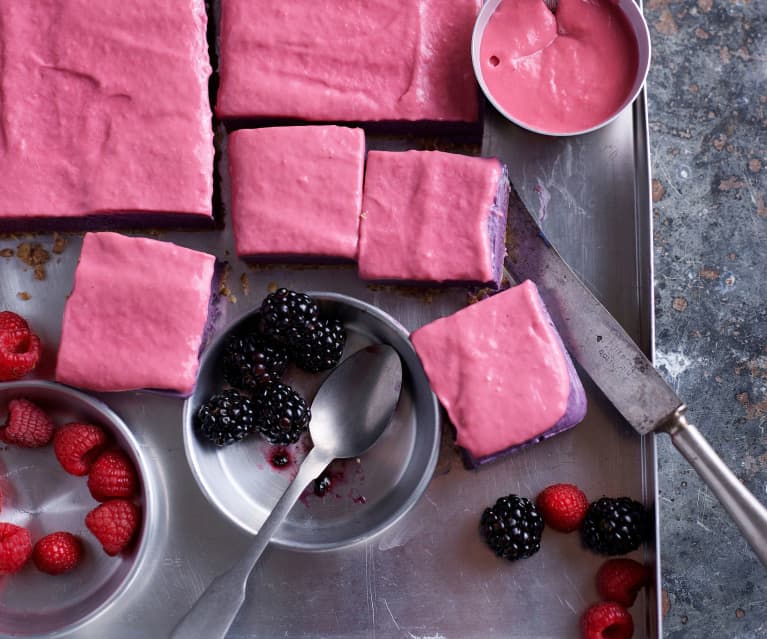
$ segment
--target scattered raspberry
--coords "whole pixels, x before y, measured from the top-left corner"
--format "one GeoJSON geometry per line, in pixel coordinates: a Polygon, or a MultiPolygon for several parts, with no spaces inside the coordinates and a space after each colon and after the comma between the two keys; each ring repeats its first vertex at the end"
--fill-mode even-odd
{"type": "Polygon", "coordinates": [[[0,347],[4,350],[14,350],[19,347],[27,344],[31,333],[28,323],[20,316],[15,313],[8,311],[2,311],[0,314],[0,347]]]}
{"type": "Polygon", "coordinates": [[[586,514],[588,507],[588,501],[586,496],[576,485],[561,483],[548,486],[537,497],[536,504],[542,515],[547,525],[561,532],[571,532],[579,528],[586,514]]]}
{"type": "Polygon", "coordinates": [[[98,501],[104,501],[114,498],[129,498],[135,495],[137,488],[137,475],[132,463],[125,453],[119,450],[108,450],[100,455],[93,464],[88,475],[87,485],[93,497],[98,501]]]}
{"type": "Polygon", "coordinates": [[[1,311],[0,316],[0,381],[10,381],[19,379],[33,370],[36,366],[40,358],[41,346],[39,338],[31,332],[27,323],[23,318],[9,311],[1,311]]]}
{"type": "Polygon", "coordinates": [[[630,639],[633,634],[634,626],[632,617],[624,607],[614,602],[603,602],[590,606],[581,618],[581,630],[583,639],[630,639]]]}
{"type": "Polygon", "coordinates": [[[30,534],[28,530],[13,524],[7,523],[0,523],[0,575],[6,575],[13,574],[19,571],[28,560],[32,552],[32,547],[30,534]]]}
{"type": "Polygon", "coordinates": [[[54,435],[53,444],[56,457],[65,471],[73,475],[82,476],[88,473],[94,460],[101,452],[108,441],[106,433],[99,427],[95,425],[82,423],[69,423],[58,429],[54,435]]]}
{"type": "Polygon", "coordinates": [[[139,510],[132,502],[122,499],[114,499],[101,504],[86,515],[85,523],[88,528],[101,543],[105,552],[111,556],[118,554],[127,547],[135,535],[139,522],[139,510]]]}
{"type": "Polygon", "coordinates": [[[0,428],[0,438],[7,443],[29,448],[41,447],[49,443],[53,435],[54,425],[52,421],[44,411],[27,399],[14,399],[9,404],[9,413],[7,423],[0,428]]]}
{"type": "Polygon", "coordinates": [[[612,601],[618,603],[627,608],[634,604],[639,590],[649,583],[650,573],[647,567],[632,559],[626,558],[614,558],[606,561],[599,569],[596,576],[596,584],[599,595],[606,601],[612,601]]]}
{"type": "Polygon", "coordinates": [[[61,531],[52,533],[42,538],[36,543],[32,552],[32,558],[36,566],[41,571],[53,575],[61,574],[72,570],[80,563],[83,553],[82,544],[77,537],[68,532],[61,531]]]}

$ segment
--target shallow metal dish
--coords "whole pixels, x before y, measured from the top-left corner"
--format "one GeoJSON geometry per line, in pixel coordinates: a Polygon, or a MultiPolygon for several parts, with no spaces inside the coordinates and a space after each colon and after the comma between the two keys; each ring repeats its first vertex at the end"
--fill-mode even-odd
{"type": "Polygon", "coordinates": [[[13,399],[23,397],[37,404],[49,414],[57,426],[74,421],[85,421],[99,425],[111,434],[115,443],[131,458],[141,478],[141,493],[136,501],[142,511],[142,526],[130,551],[114,557],[107,556],[98,541],[85,526],[84,519],[87,513],[98,505],[87,490],[86,477],[71,476],[61,468],[54,454],[52,444],[36,449],[25,449],[13,446],[0,446],[0,488],[3,498],[0,520],[23,526],[30,530],[33,544],[46,534],[61,530],[69,531],[81,539],[85,550],[82,564],[70,573],[54,576],[39,572],[31,561],[16,575],[0,577],[0,635],[51,637],[73,631],[107,610],[134,581],[147,554],[155,524],[156,495],[144,455],[138,443],[124,422],[105,404],[78,391],[55,383],[39,381],[0,382],[0,419],[4,424],[8,403],[13,399]]]}
{"type": "MultiPolygon", "coordinates": [[[[419,361],[410,343],[408,331],[387,314],[371,305],[346,295],[331,293],[309,293],[318,301],[322,316],[339,318],[346,326],[347,340],[344,357],[372,343],[387,343],[397,350],[403,362],[403,390],[393,421],[377,444],[359,459],[334,462],[330,467],[331,489],[321,498],[309,490],[292,511],[272,541],[278,545],[307,550],[327,549],[355,543],[374,535],[401,518],[415,503],[428,485],[438,458],[440,428],[438,406],[419,361]]],[[[184,408],[184,438],[186,454],[193,473],[206,497],[228,518],[246,531],[255,534],[294,474],[309,445],[303,439],[289,447],[273,446],[255,434],[235,444],[220,448],[202,440],[195,432],[194,416],[200,404],[224,386],[220,370],[220,360],[226,335],[243,327],[252,313],[234,323],[209,346],[202,359],[197,387],[184,408]],[[291,461],[283,468],[272,467],[270,460],[275,450],[287,448],[291,461]]],[[[285,378],[310,402],[325,375],[311,375],[290,368],[285,378]]],[[[351,396],[349,402],[359,401],[351,396]]]]}
{"type": "Polygon", "coordinates": [[[507,110],[492,93],[486,83],[482,72],[481,45],[484,32],[492,16],[504,0],[486,0],[476,20],[472,35],[471,50],[472,61],[475,77],[485,96],[498,112],[511,122],[532,132],[555,137],[564,137],[586,134],[601,128],[612,122],[630,105],[636,100],[644,86],[649,70],[651,54],[651,43],[649,29],[640,6],[633,0],[615,0],[615,4],[622,10],[636,37],[638,59],[631,90],[620,106],[610,115],[597,124],[589,128],[564,132],[554,131],[538,128],[517,118],[514,113],[507,110]]]}

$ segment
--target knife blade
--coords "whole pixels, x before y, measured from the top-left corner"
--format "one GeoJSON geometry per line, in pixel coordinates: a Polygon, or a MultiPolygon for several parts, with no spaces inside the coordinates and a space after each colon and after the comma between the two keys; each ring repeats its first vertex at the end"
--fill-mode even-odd
{"type": "Polygon", "coordinates": [[[507,229],[507,257],[504,266],[518,282],[528,278],[534,282],[569,352],[631,426],[642,436],[653,432],[666,432],[676,447],[695,469],[732,517],[762,563],[767,567],[767,510],[727,467],[710,446],[697,428],[686,421],[685,414],[686,406],[617,321],[570,268],[548,240],[519,196],[512,186],[509,202],[507,229]]]}
{"type": "Polygon", "coordinates": [[[535,283],[570,353],[635,430],[642,434],[647,434],[668,421],[684,404],[622,327],[574,273],[547,239],[512,186],[509,201],[509,212],[507,226],[507,268],[517,280],[531,279],[535,283]]]}

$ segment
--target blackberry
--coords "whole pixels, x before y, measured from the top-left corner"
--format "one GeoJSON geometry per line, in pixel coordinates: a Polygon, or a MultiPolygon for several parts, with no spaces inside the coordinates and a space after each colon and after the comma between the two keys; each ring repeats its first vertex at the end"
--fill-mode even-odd
{"type": "Polygon", "coordinates": [[[311,417],[310,410],[300,395],[290,387],[280,382],[274,382],[260,388],[254,396],[256,423],[256,428],[270,443],[286,445],[296,442],[307,428],[311,417]]]}
{"type": "Polygon", "coordinates": [[[637,549],[647,537],[649,526],[649,515],[642,504],[627,497],[621,497],[616,499],[604,497],[589,505],[586,515],[581,527],[581,537],[585,546],[598,553],[609,555],[622,555],[637,549]]]}
{"type": "Polygon", "coordinates": [[[308,372],[315,373],[330,369],[338,364],[343,354],[346,337],[346,333],[343,324],[339,321],[334,319],[327,321],[319,320],[313,324],[313,329],[308,331],[296,341],[290,345],[290,352],[291,358],[298,367],[308,372]]]}
{"type": "Polygon", "coordinates": [[[252,390],[259,385],[279,380],[280,376],[284,373],[287,366],[287,353],[284,348],[277,344],[271,343],[260,335],[253,333],[245,335],[233,335],[229,337],[225,345],[223,360],[223,375],[226,382],[235,387],[244,390],[252,390]]]}
{"type": "Polygon", "coordinates": [[[318,305],[307,295],[286,289],[281,288],[264,298],[260,309],[259,330],[265,336],[283,344],[289,344],[296,341],[305,333],[313,328],[313,324],[317,321],[319,313],[318,305]]]}
{"type": "Polygon", "coordinates": [[[493,507],[489,507],[484,510],[480,523],[480,531],[484,540],[497,555],[511,561],[531,556],[539,551],[544,522],[535,505],[529,499],[512,494],[498,499],[493,507]]]}
{"type": "Polygon", "coordinates": [[[235,390],[227,389],[213,396],[199,407],[196,414],[196,423],[200,434],[214,443],[218,446],[223,446],[239,441],[255,429],[254,407],[249,399],[235,390]]]}

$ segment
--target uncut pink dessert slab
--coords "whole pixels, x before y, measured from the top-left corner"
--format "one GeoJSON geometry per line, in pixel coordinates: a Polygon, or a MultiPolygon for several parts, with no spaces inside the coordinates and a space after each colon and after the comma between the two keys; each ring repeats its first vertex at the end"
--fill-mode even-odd
{"type": "Polygon", "coordinates": [[[207,85],[210,68],[205,37],[207,20],[203,0],[130,1],[43,0],[0,4],[0,37],[3,53],[0,69],[0,172],[4,177],[0,196],[0,230],[110,226],[127,222],[137,226],[211,222],[213,143],[207,85]]]}

